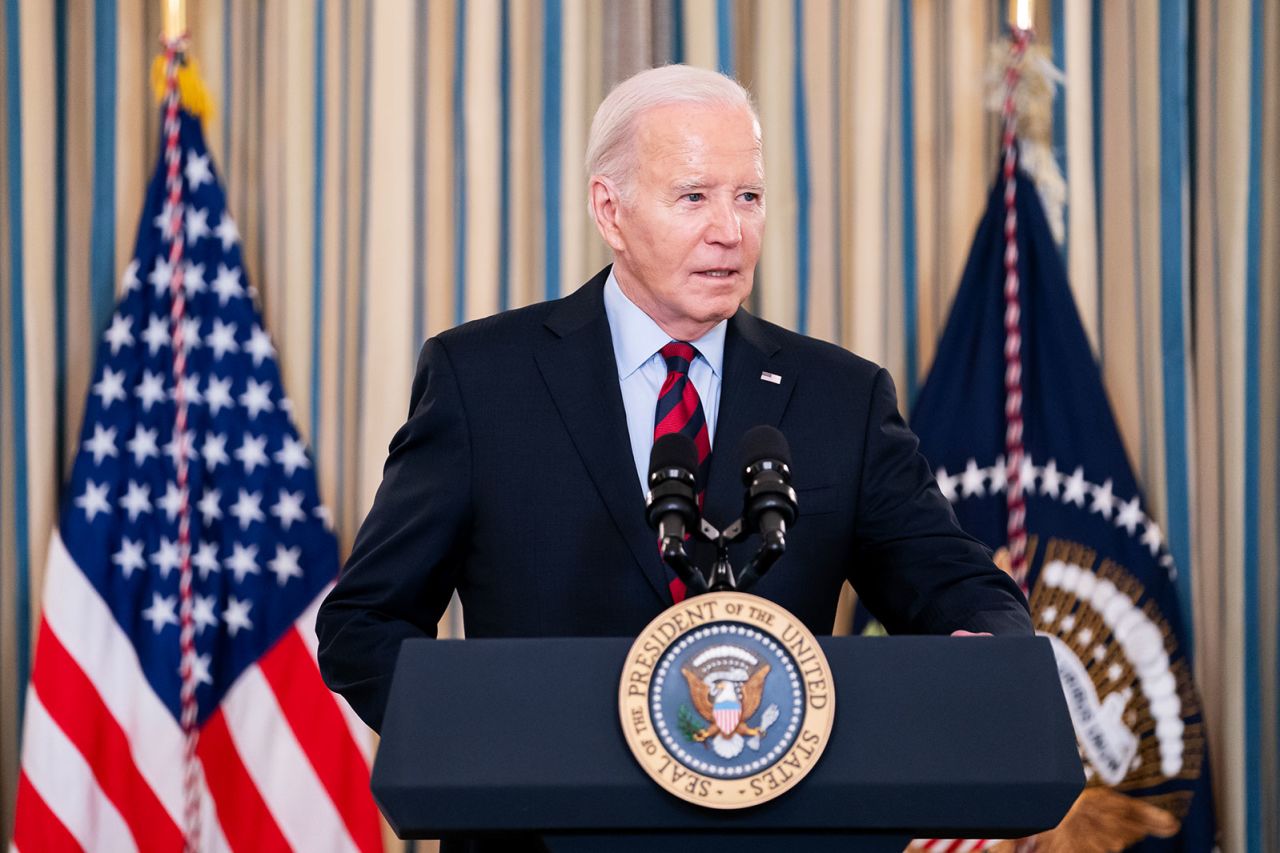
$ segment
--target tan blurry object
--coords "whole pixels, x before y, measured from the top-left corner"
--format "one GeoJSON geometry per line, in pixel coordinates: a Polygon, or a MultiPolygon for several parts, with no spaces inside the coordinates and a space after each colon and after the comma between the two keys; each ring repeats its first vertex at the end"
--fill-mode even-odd
{"type": "Polygon", "coordinates": [[[1143,800],[1129,797],[1105,787],[1090,787],[1083,792],[1057,827],[1028,839],[1003,841],[988,849],[997,853],[1015,853],[1028,840],[1035,842],[1028,847],[1039,853],[1119,853],[1132,844],[1148,836],[1169,837],[1179,831],[1179,821],[1168,812],[1143,800]]]}

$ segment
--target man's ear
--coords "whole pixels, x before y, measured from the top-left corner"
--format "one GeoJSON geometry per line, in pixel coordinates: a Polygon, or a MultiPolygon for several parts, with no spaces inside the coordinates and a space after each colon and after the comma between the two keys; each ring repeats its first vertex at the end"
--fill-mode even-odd
{"type": "Polygon", "coordinates": [[[592,176],[589,188],[589,198],[594,221],[604,241],[616,252],[625,251],[626,246],[618,223],[621,212],[621,197],[616,187],[608,180],[600,176],[592,176]]]}

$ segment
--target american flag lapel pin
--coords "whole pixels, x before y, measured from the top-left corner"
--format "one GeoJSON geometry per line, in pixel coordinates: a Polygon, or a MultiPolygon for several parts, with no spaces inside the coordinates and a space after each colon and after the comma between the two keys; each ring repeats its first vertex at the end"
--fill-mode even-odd
{"type": "Polygon", "coordinates": [[[760,376],[760,380],[776,384],[780,384],[782,380],[781,376],[768,371],[763,371],[760,376]]]}

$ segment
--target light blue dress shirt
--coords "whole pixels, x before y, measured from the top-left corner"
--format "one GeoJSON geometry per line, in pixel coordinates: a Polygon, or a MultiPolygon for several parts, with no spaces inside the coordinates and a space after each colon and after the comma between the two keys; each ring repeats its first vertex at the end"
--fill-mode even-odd
{"type": "MultiPolygon", "coordinates": [[[[667,375],[667,366],[658,351],[672,340],[658,325],[622,292],[611,271],[602,293],[611,335],[636,471],[642,492],[648,493],[647,478],[649,459],[653,443],[654,421],[658,396],[667,375]]],[[[696,341],[688,341],[699,351],[689,370],[690,377],[699,395],[713,449],[722,378],[724,347],[727,324],[725,319],[696,341]]]]}

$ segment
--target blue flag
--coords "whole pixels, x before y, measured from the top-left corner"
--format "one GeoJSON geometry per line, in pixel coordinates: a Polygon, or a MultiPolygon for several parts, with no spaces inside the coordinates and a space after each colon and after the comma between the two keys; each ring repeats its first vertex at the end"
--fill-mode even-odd
{"type": "MultiPolygon", "coordinates": [[[[1064,834],[1054,849],[1212,850],[1215,834],[1205,733],[1174,584],[1176,567],[1129,465],[1096,365],[1067,284],[1065,269],[1032,181],[1019,172],[1016,196],[1018,267],[1021,283],[1023,462],[1020,471],[1025,496],[1029,601],[1036,632],[1051,638],[1089,782],[1075,809],[1055,832],[1064,834]]],[[[1007,565],[1004,254],[1006,249],[1004,180],[995,183],[932,367],[915,406],[911,424],[962,527],[996,551],[996,563],[1007,565]]]]}

